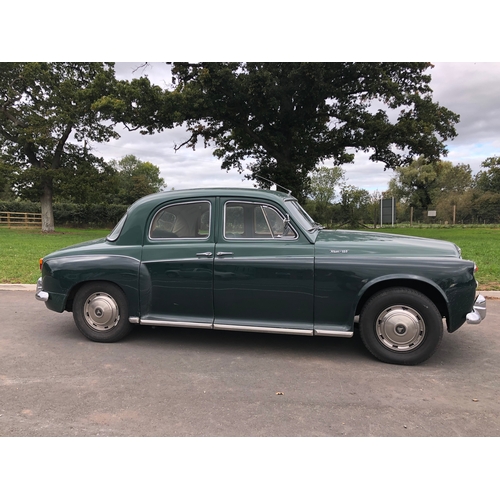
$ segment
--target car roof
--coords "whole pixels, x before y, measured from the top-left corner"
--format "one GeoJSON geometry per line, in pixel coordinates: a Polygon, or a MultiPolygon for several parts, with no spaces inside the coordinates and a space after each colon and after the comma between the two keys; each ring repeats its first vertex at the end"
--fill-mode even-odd
{"type": "Polygon", "coordinates": [[[165,201],[173,200],[179,198],[218,197],[237,196],[247,196],[254,197],[256,196],[270,200],[275,199],[296,199],[293,195],[285,192],[252,188],[216,187],[212,188],[198,188],[179,190],[164,191],[146,196],[136,201],[130,208],[135,208],[140,205],[157,203],[165,201]]]}

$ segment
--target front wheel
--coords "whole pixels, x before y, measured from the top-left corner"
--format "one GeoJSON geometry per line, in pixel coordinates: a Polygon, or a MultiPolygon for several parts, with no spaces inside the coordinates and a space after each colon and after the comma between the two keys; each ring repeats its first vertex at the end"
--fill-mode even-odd
{"type": "Polygon", "coordinates": [[[126,298],[122,290],[114,284],[106,282],[91,282],[83,286],[77,293],[73,305],[73,315],[75,323],[78,328],[84,336],[93,341],[100,342],[114,342],[121,339],[130,332],[133,326],[128,322],[128,306],[126,298]]]}
{"type": "Polygon", "coordinates": [[[416,365],[428,359],[438,347],[442,339],[443,333],[443,326],[442,317],[436,306],[431,300],[421,293],[409,288],[390,288],[377,293],[367,301],[360,314],[360,334],[364,344],[373,355],[382,361],[389,363],[408,365],[416,365]]]}

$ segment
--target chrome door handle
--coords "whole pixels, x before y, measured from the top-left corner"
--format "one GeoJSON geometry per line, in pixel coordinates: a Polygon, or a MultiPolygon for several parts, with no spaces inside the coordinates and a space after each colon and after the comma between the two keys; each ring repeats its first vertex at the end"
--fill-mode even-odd
{"type": "Polygon", "coordinates": [[[205,252],[203,253],[197,253],[196,256],[199,257],[210,257],[212,256],[212,252],[205,252]]]}
{"type": "Polygon", "coordinates": [[[225,256],[233,255],[233,252],[217,252],[217,254],[216,254],[218,257],[225,256]]]}

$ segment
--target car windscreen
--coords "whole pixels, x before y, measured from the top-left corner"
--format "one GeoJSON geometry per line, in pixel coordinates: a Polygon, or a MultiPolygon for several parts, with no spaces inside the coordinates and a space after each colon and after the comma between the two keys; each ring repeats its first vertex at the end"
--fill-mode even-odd
{"type": "Polygon", "coordinates": [[[306,231],[310,231],[317,228],[317,225],[314,221],[309,215],[296,200],[292,199],[288,200],[285,200],[286,205],[289,212],[292,216],[306,231]]]}

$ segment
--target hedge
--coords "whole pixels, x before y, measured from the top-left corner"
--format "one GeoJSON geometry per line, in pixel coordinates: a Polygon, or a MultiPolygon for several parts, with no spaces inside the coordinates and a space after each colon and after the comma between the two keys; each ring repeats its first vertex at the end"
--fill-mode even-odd
{"type": "MultiPolygon", "coordinates": [[[[128,206],[124,205],[86,204],[85,205],[68,203],[54,203],[53,206],[55,225],[59,226],[78,227],[87,227],[110,228],[114,226],[126,211],[128,206]]],[[[39,202],[21,201],[0,201],[0,212],[16,212],[41,213],[41,206],[39,202]]]]}

